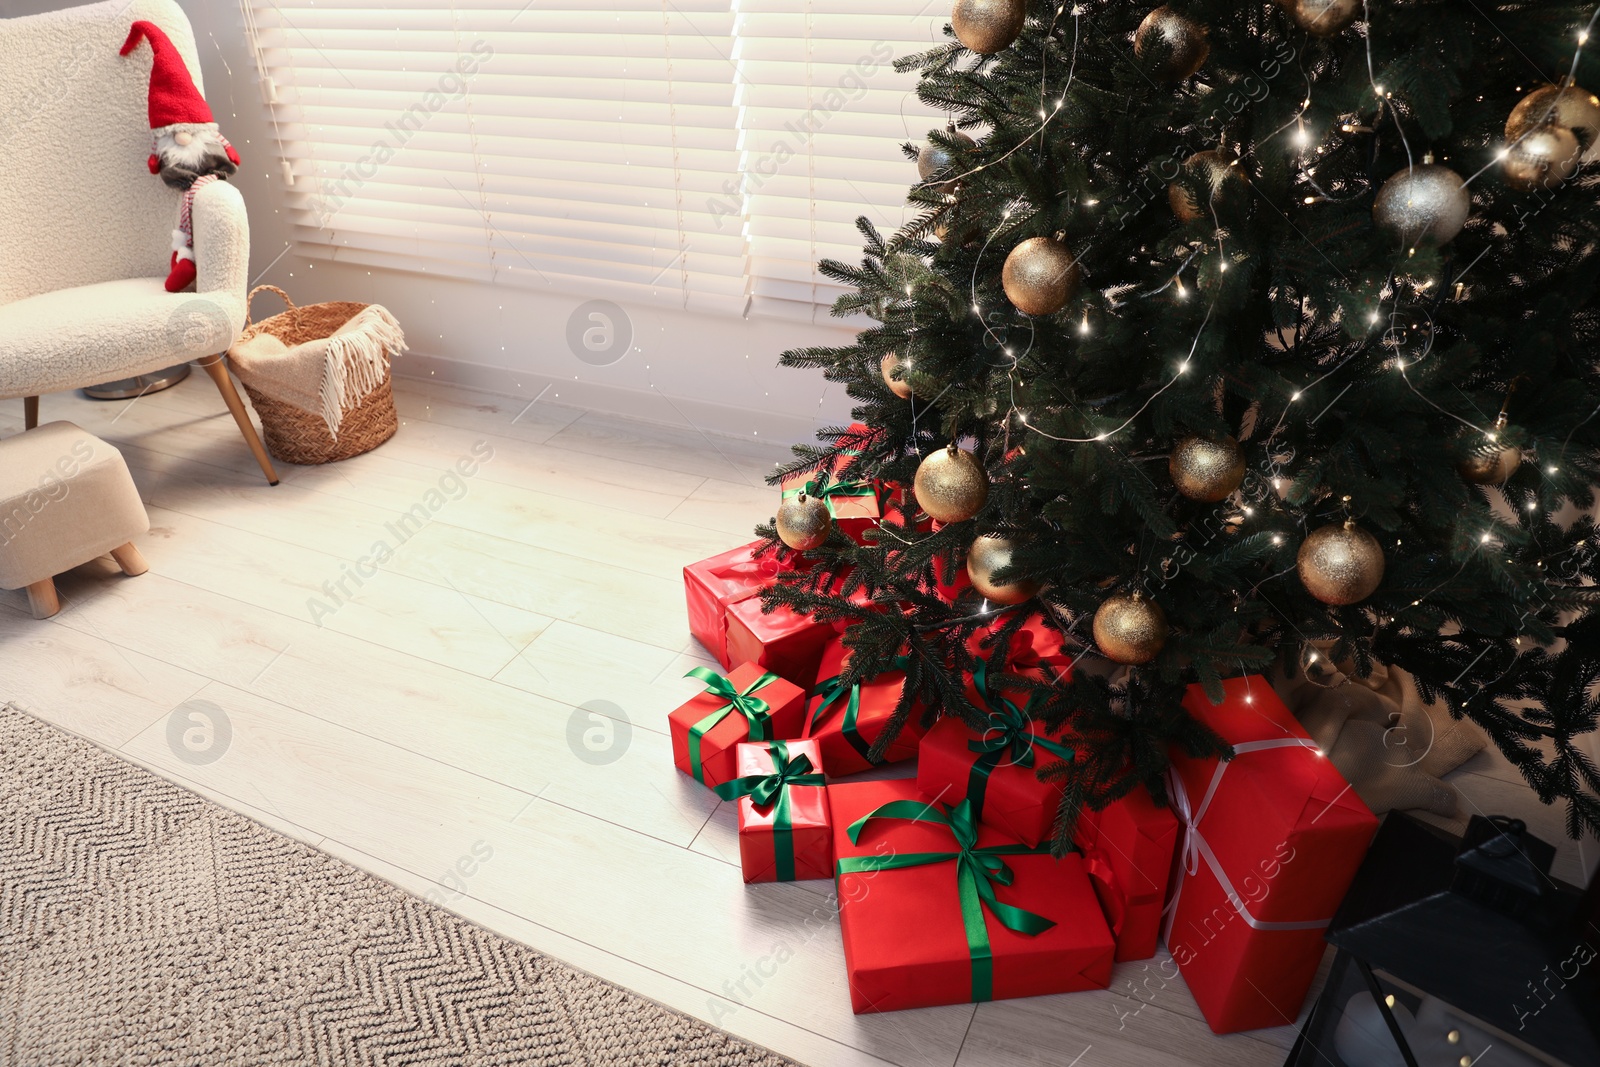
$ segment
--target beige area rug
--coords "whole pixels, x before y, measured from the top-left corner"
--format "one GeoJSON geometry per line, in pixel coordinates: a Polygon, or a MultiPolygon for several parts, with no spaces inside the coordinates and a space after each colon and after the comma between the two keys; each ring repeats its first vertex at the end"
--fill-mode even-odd
{"type": "Polygon", "coordinates": [[[464,921],[393,886],[238,815],[13,708],[0,706],[0,1066],[49,1067],[56,1065],[530,1065],[782,1067],[787,1061],[464,921]]]}

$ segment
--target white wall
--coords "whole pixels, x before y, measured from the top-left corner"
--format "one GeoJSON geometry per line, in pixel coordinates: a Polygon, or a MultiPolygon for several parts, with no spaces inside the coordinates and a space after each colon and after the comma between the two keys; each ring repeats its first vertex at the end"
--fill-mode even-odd
{"type": "MultiPolygon", "coordinates": [[[[194,27],[208,102],[223,130],[241,153],[243,165],[233,180],[247,200],[252,230],[252,278],[284,288],[299,304],[334,299],[384,303],[404,325],[412,351],[395,365],[397,375],[457,382],[531,398],[547,386],[566,403],[741,436],[789,441],[809,439],[817,426],[848,421],[849,399],[814,372],[780,369],[775,365],[782,350],[803,345],[848,343],[853,333],[837,326],[692,314],[620,300],[597,282],[592,292],[577,294],[433,278],[405,272],[336,264],[301,256],[294,251],[271,128],[237,0],[180,0],[194,27]],[[579,304],[592,299],[611,299],[629,314],[637,348],[611,367],[595,367],[580,361],[567,345],[567,321],[579,304]]],[[[60,0],[0,0],[0,14],[8,17],[73,6],[60,0]]],[[[262,315],[278,311],[275,297],[265,293],[255,302],[262,315]]]]}

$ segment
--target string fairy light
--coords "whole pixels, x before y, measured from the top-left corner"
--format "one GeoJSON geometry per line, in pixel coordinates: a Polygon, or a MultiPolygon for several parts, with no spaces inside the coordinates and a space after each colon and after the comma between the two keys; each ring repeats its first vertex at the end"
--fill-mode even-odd
{"type": "Polygon", "coordinates": [[[1200,340],[1216,306],[1215,300],[1208,307],[1206,314],[1192,342],[1187,356],[1180,362],[1172,379],[1149,396],[1140,407],[1117,427],[1091,437],[1077,438],[1056,436],[1040,429],[1036,425],[1029,424],[1030,431],[1056,442],[1085,444],[1102,442],[1131,425],[1157,399],[1176,384],[1186,373],[1197,349],[1200,340]]]}

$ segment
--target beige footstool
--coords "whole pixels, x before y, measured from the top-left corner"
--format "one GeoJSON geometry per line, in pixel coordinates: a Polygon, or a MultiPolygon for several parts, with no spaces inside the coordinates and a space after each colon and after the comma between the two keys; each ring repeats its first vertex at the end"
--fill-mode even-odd
{"type": "Polygon", "coordinates": [[[60,611],[53,577],[109,552],[127,576],[143,574],[148,568],[131,539],[149,531],[148,517],[122,456],[115,448],[69,422],[56,422],[0,441],[0,589],[26,588],[35,618],[45,619],[60,611]]]}

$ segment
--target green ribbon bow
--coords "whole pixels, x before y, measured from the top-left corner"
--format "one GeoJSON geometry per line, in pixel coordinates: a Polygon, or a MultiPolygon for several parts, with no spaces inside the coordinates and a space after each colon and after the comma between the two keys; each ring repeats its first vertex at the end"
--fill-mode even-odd
{"type": "Polygon", "coordinates": [[[1016,842],[977,847],[977,820],[967,799],[941,813],[934,804],[916,800],[889,801],[853,823],[848,831],[852,843],[858,843],[862,832],[873,819],[894,819],[941,824],[948,828],[960,850],[952,852],[904,853],[842,858],[837,863],[838,874],[872,872],[955,861],[958,896],[972,967],[972,1001],[979,1002],[993,999],[993,954],[984,913],[985,909],[1007,929],[1033,937],[1056,925],[1053,920],[998,901],[994,885],[1012,886],[1014,874],[1001,856],[1045,854],[1049,845],[1032,848],[1016,842]]]}
{"type": "MultiPolygon", "coordinates": [[[[1041,748],[1069,762],[1075,758],[1075,750],[1030,732],[1032,720],[1027,710],[1020,708],[1000,690],[990,691],[985,661],[979,660],[973,672],[974,687],[989,710],[989,728],[980,739],[968,742],[968,749],[978,755],[969,771],[967,797],[972,803],[975,817],[981,819],[990,773],[1009,757],[1009,762],[1024,768],[1033,768],[1035,760],[1034,749],[1041,748]]],[[[1027,705],[1030,710],[1043,694],[1036,690],[1027,705]]]]}
{"type": "Polygon", "coordinates": [[[767,744],[775,769],[771,774],[742,776],[714,787],[714,791],[721,799],[731,801],[749,795],[754,806],[763,813],[775,805],[773,820],[774,854],[777,881],[795,881],[795,858],[793,842],[792,804],[789,792],[789,786],[825,786],[824,774],[815,772],[808,756],[790,757],[786,742],[776,739],[767,744]]]}
{"type": "Polygon", "coordinates": [[[819,472],[802,485],[785,489],[781,495],[782,499],[789,499],[803,494],[823,500],[827,507],[831,516],[837,517],[836,512],[835,497],[872,497],[876,495],[876,491],[870,483],[858,481],[833,481],[827,472],[819,472]]]}
{"type": "Polygon", "coordinates": [[[696,780],[704,784],[701,750],[703,737],[732,712],[737,711],[748,721],[748,739],[756,741],[767,740],[770,723],[770,707],[766,701],[751,694],[778,680],[778,676],[766,671],[741,691],[726,677],[707,667],[694,667],[684,677],[694,677],[705,683],[706,691],[728,702],[690,727],[688,738],[690,764],[696,780]]]}
{"type": "MultiPolygon", "coordinates": [[[[808,737],[813,736],[818,725],[827,715],[827,711],[842,696],[848,694],[840,733],[868,764],[881,765],[882,760],[873,761],[869,755],[872,743],[863,738],[858,729],[861,683],[857,682],[846,688],[841,684],[841,674],[818,682],[812,691],[812,695],[820,698],[813,710],[806,733],[808,737]]],[[[910,660],[909,654],[894,657],[888,670],[906,670],[910,660]]]]}

